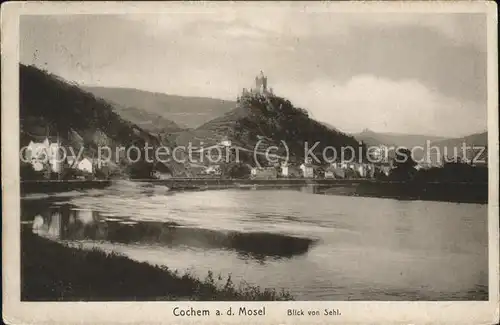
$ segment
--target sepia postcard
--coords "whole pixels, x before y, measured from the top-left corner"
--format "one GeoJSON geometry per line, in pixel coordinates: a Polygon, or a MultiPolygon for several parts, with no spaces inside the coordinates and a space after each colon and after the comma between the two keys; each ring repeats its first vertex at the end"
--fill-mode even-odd
{"type": "Polygon", "coordinates": [[[2,98],[2,221],[3,321],[10,324],[499,324],[499,259],[498,24],[496,3],[483,1],[407,2],[282,2],[7,2],[1,8],[2,98]]]}

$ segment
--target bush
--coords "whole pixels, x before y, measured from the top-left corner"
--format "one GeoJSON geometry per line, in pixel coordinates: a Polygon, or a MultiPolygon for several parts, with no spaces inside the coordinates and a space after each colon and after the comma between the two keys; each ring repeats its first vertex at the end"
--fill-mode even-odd
{"type": "Polygon", "coordinates": [[[209,272],[206,278],[201,280],[188,273],[182,275],[164,266],[157,266],[132,260],[125,256],[112,252],[108,253],[97,249],[83,249],[79,246],[64,245],[36,236],[26,229],[21,234],[22,255],[21,260],[21,277],[22,281],[21,294],[22,300],[37,301],[67,301],[84,300],[88,301],[137,300],[177,300],[181,299],[198,300],[226,300],[293,300],[292,296],[283,290],[265,289],[244,283],[235,286],[230,275],[225,279],[220,275],[215,279],[213,272],[209,272]]]}
{"type": "Polygon", "coordinates": [[[224,174],[226,176],[232,178],[241,178],[239,179],[249,178],[251,174],[251,170],[248,165],[241,163],[233,163],[228,166],[224,174]]]}
{"type": "Polygon", "coordinates": [[[20,179],[23,180],[40,180],[44,178],[42,172],[38,172],[34,170],[33,166],[29,163],[21,162],[20,165],[20,179]]]}

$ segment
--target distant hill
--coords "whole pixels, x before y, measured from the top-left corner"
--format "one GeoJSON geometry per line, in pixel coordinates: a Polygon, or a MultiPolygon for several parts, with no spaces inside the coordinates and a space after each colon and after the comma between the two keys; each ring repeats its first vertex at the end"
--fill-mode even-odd
{"type": "MultiPolygon", "coordinates": [[[[68,82],[57,76],[40,70],[33,66],[27,66],[20,64],[20,130],[21,146],[28,144],[30,140],[39,141],[46,136],[53,137],[58,136],[63,145],[74,147],[75,151],[81,147],[85,148],[83,156],[96,157],[97,146],[109,146],[115,154],[117,145],[127,147],[135,145],[141,148],[147,143],[152,146],[169,145],[165,140],[120,116],[112,105],[104,100],[97,98],[92,94],[83,90],[75,84],[68,82]]],[[[173,162],[166,165],[173,174],[184,174],[186,170],[183,164],[173,162]]],[[[113,154],[113,161],[119,161],[113,154]]],[[[125,165],[131,162],[123,161],[125,165]]]]}
{"type": "MultiPolygon", "coordinates": [[[[441,157],[444,155],[448,157],[451,157],[455,155],[455,151],[457,152],[457,156],[464,158],[473,159],[473,158],[487,160],[488,138],[488,132],[483,132],[470,135],[463,137],[444,140],[440,141],[436,141],[431,143],[431,147],[439,148],[440,151],[439,154],[441,157]],[[464,157],[464,144],[468,147],[466,153],[465,152],[466,157],[464,157]],[[481,151],[480,147],[484,147],[486,149],[481,151]]],[[[436,159],[436,154],[433,154],[432,159],[436,159]]]]}
{"type": "Polygon", "coordinates": [[[113,107],[116,112],[123,118],[137,125],[143,129],[150,132],[158,134],[167,134],[176,133],[186,129],[181,127],[174,122],[165,118],[160,115],[153,113],[151,113],[143,109],[134,107],[125,107],[115,103],[113,103],[113,107]]]}
{"type": "Polygon", "coordinates": [[[381,145],[390,146],[411,148],[417,146],[424,146],[427,141],[433,142],[438,141],[446,140],[447,138],[438,136],[428,135],[411,134],[389,133],[381,133],[375,132],[367,129],[362,132],[357,134],[352,135],[369,146],[376,146],[381,145]]]}
{"type": "Polygon", "coordinates": [[[158,93],[129,88],[89,87],[83,88],[96,96],[118,105],[123,112],[137,123],[145,127],[154,116],[159,116],[162,120],[153,123],[155,128],[161,127],[163,122],[166,128],[170,128],[175,132],[185,128],[196,128],[205,123],[231,110],[236,106],[236,102],[218,99],[199,97],[188,97],[158,93]],[[140,112],[135,112],[133,108],[138,109],[140,112]],[[144,118],[144,122],[140,121],[144,118]],[[170,121],[174,121],[173,125],[170,121]],[[178,130],[174,130],[177,126],[178,130]]]}
{"type": "Polygon", "coordinates": [[[432,145],[443,147],[447,147],[460,146],[464,143],[471,145],[484,146],[488,146],[488,132],[483,132],[469,135],[464,137],[449,139],[438,141],[431,142],[432,145]]]}
{"type": "MultiPolygon", "coordinates": [[[[259,144],[258,151],[264,151],[272,145],[279,147],[277,154],[283,156],[287,154],[282,141],[286,142],[289,152],[291,162],[303,163],[306,141],[310,149],[316,142],[320,142],[314,151],[318,157],[322,157],[323,149],[330,146],[336,148],[339,156],[342,147],[352,146],[356,151],[360,144],[354,137],[347,135],[310,118],[305,110],[294,106],[291,102],[284,98],[273,96],[256,96],[242,97],[236,108],[225,114],[206,123],[195,129],[180,133],[176,141],[181,145],[186,145],[190,142],[194,145],[198,145],[202,140],[205,146],[216,143],[225,138],[231,140],[234,145],[252,150],[259,144]]],[[[252,163],[253,157],[246,157],[251,160],[247,163],[252,163]]]]}
{"type": "MultiPolygon", "coordinates": [[[[487,138],[487,132],[480,133],[458,138],[446,138],[437,136],[390,133],[379,133],[368,130],[362,132],[354,135],[357,139],[362,141],[369,146],[374,146],[383,145],[387,146],[413,148],[420,146],[424,150],[415,150],[413,158],[418,161],[424,161],[433,163],[442,162],[442,156],[452,157],[456,148],[458,157],[463,157],[462,143],[465,143],[469,146],[483,146],[487,148],[488,143],[487,138]],[[427,146],[429,140],[430,147],[427,146]],[[434,148],[430,150],[427,149],[434,148]]],[[[469,158],[474,154],[473,150],[466,154],[469,158]]],[[[485,150],[482,155],[483,158],[487,157],[487,150],[485,150]]]]}

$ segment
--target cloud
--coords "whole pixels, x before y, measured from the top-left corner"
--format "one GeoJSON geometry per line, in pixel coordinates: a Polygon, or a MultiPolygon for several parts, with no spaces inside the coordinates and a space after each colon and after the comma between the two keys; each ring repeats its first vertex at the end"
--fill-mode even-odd
{"type": "Polygon", "coordinates": [[[436,31],[458,43],[475,44],[479,50],[484,50],[486,38],[477,38],[478,31],[482,32],[485,28],[485,15],[479,13],[475,14],[467,13],[440,13],[368,12],[338,12],[328,4],[316,3],[311,4],[297,3],[250,3],[229,4],[219,3],[214,5],[178,4],[172,10],[153,14],[138,14],[121,16],[128,20],[142,23],[155,33],[159,30],[176,32],[181,31],[187,26],[194,25],[204,26],[216,22],[221,28],[229,28],[236,25],[244,25],[253,29],[259,29],[275,36],[288,38],[305,37],[313,35],[336,35],[348,33],[351,29],[364,28],[395,28],[409,26],[417,26],[430,28],[436,31]]]}
{"type": "Polygon", "coordinates": [[[161,34],[160,30],[165,31],[164,39],[178,39],[177,43],[196,44],[198,52],[229,57],[237,57],[251,65],[251,60],[260,62],[262,68],[268,70],[278,65],[286,74],[289,69],[299,70],[302,78],[315,78],[320,74],[345,81],[357,74],[372,74],[397,80],[411,78],[419,79],[429,87],[437,87],[448,96],[461,96],[468,100],[486,101],[486,22],[484,14],[362,13],[343,13],[327,11],[328,7],[323,5],[306,6],[302,3],[281,5],[248,3],[237,5],[199,6],[195,12],[192,6],[181,6],[178,12],[168,14],[133,16],[126,19],[141,22],[150,33],[161,34]]]}
{"type": "Polygon", "coordinates": [[[347,132],[360,132],[364,127],[381,132],[389,130],[393,132],[448,135],[469,134],[486,128],[486,107],[477,107],[474,102],[463,102],[443,95],[428,88],[416,80],[395,81],[381,78],[371,75],[357,75],[344,84],[336,85],[328,80],[317,80],[305,86],[291,85],[287,88],[288,95],[297,104],[308,108],[314,118],[327,122],[347,132]]]}
{"type": "Polygon", "coordinates": [[[161,13],[129,15],[23,16],[20,23],[21,41],[20,56],[23,63],[34,63],[67,79],[88,85],[135,88],[172,94],[235,99],[242,87],[250,87],[258,70],[264,70],[276,92],[285,96],[341,129],[357,131],[367,127],[380,131],[419,132],[459,134],[484,130],[486,121],[486,64],[485,43],[484,16],[476,14],[368,14],[328,12],[304,8],[304,4],[286,3],[277,4],[243,3],[226,5],[219,3],[205,5],[171,5],[177,9],[161,13]]]}

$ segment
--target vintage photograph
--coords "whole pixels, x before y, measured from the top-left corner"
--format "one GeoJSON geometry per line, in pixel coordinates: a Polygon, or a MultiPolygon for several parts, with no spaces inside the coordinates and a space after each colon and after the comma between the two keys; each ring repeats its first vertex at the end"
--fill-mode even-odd
{"type": "Polygon", "coordinates": [[[485,16],[480,14],[424,15],[303,14],[292,11],[267,23],[250,13],[235,11],[232,17],[211,13],[189,14],[20,16],[20,131],[21,163],[22,283],[22,300],[233,300],[289,299],[308,300],[488,300],[487,194],[488,190],[485,16]],[[407,159],[397,159],[408,151],[413,152],[407,159]]]}
{"type": "MultiPolygon", "coordinates": [[[[279,301],[338,301],[487,302],[495,293],[490,291],[489,187],[498,185],[498,173],[492,185],[491,168],[498,168],[498,143],[488,143],[489,119],[487,15],[483,12],[342,12],[308,9],[305,4],[279,3],[270,6],[248,3],[216,6],[179,3],[157,12],[36,14],[20,14],[18,48],[20,259],[20,302],[279,301]]],[[[202,316],[192,308],[175,307],[173,316],[202,316]]],[[[320,308],[318,314],[342,315],[343,310],[320,308]]],[[[251,309],[243,313],[265,315],[267,307],[251,309]]],[[[290,317],[305,311],[289,310],[290,317]]]]}

